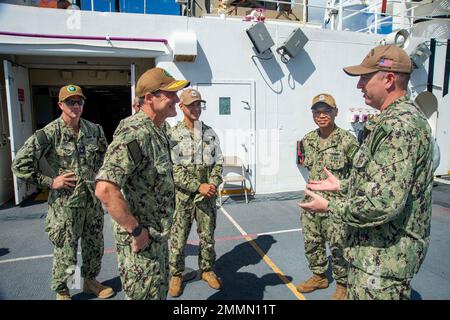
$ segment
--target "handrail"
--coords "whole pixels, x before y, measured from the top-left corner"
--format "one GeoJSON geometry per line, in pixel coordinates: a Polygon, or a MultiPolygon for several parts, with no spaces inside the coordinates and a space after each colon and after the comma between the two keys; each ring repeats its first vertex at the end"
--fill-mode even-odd
{"type": "MultiPolygon", "coordinates": [[[[324,15],[323,26],[329,25],[329,18],[331,17],[331,29],[342,30],[344,21],[360,14],[365,13],[373,15],[375,19],[374,23],[370,26],[356,31],[361,32],[368,30],[374,26],[376,32],[380,24],[392,18],[400,18],[398,21],[402,28],[406,25],[407,29],[412,27],[415,19],[440,20],[449,20],[441,17],[419,16],[414,14],[416,9],[433,3],[435,0],[425,0],[420,2],[416,2],[411,0],[379,0],[374,3],[371,1],[367,4],[362,1],[343,0],[332,2],[333,5],[323,5],[309,4],[307,0],[259,0],[259,2],[268,3],[273,3],[279,5],[290,5],[291,7],[299,6],[303,6],[303,19],[301,19],[303,23],[307,23],[307,8],[324,9],[324,15]],[[400,8],[400,13],[395,14],[391,13],[380,12],[382,7],[386,5],[386,1],[390,3],[403,4],[400,8]],[[356,5],[367,5],[361,9],[352,9],[351,7],[356,5]],[[335,23],[338,22],[337,29],[335,23]]],[[[30,36],[56,38],[88,40],[102,40],[156,42],[162,42],[167,45],[167,40],[163,39],[130,38],[118,37],[84,37],[74,38],[71,36],[47,35],[34,35],[16,35],[19,36],[30,36]]],[[[230,5],[227,2],[227,7],[230,5]]]]}
{"type": "Polygon", "coordinates": [[[375,7],[381,7],[383,0],[379,0],[378,2],[370,4],[362,9],[353,9],[346,7],[346,5],[353,6],[358,4],[353,1],[349,0],[345,0],[340,3],[336,6],[319,5],[311,4],[307,3],[307,0],[298,1],[296,0],[289,1],[275,0],[259,0],[262,2],[266,3],[284,4],[294,6],[302,6],[308,8],[315,8],[329,10],[335,10],[339,8],[338,13],[343,18],[339,20],[342,21],[357,15],[361,13],[368,13],[376,15],[382,15],[386,17],[402,17],[406,19],[414,19],[416,18],[434,20],[445,20],[442,18],[435,18],[427,16],[423,16],[409,15],[405,12],[412,12],[416,9],[423,6],[427,5],[433,2],[432,0],[427,0],[420,2],[409,1],[403,0],[389,0],[389,3],[400,3],[412,5],[405,10],[404,14],[394,14],[373,12],[369,12],[369,10],[375,7]],[[346,12],[353,12],[352,14],[346,15],[344,18],[343,14],[344,10],[346,12]]]}
{"type": "Polygon", "coordinates": [[[24,37],[46,38],[57,39],[83,40],[95,40],[116,41],[120,41],[143,42],[155,42],[164,43],[165,45],[169,44],[167,39],[149,38],[144,38],[122,37],[100,36],[92,36],[70,35],[66,35],[44,34],[22,33],[16,32],[12,32],[0,31],[0,35],[24,37]]]}
{"type": "MultiPolygon", "coordinates": [[[[379,2],[371,5],[359,10],[344,8],[345,11],[353,12],[355,12],[351,14],[344,17],[344,21],[346,19],[354,16],[361,13],[365,13],[370,9],[374,7],[378,6],[383,2],[381,1],[379,2]]],[[[384,13],[380,13],[368,12],[368,13],[380,15],[386,15],[392,17],[393,17],[415,18],[419,16],[408,16],[407,14],[401,15],[397,15],[384,13]]],[[[419,3],[415,2],[412,2],[412,4],[418,4],[415,6],[407,9],[407,11],[409,11],[415,9],[424,5],[424,4],[419,3]]],[[[395,2],[399,2],[397,1],[392,1],[395,2]]]]}

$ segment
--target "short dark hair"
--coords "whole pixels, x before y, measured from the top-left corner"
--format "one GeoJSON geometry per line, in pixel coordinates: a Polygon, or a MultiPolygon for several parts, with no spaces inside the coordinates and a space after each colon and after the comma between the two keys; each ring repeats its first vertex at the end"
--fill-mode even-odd
{"type": "Polygon", "coordinates": [[[388,73],[392,73],[395,74],[396,79],[395,82],[397,87],[404,90],[407,90],[409,81],[410,79],[410,74],[406,73],[396,72],[382,71],[378,71],[378,72],[381,77],[386,77],[384,76],[388,73]]]}
{"type": "Polygon", "coordinates": [[[410,79],[410,74],[404,73],[400,73],[396,72],[396,84],[402,89],[407,90],[409,81],[410,79]]]}

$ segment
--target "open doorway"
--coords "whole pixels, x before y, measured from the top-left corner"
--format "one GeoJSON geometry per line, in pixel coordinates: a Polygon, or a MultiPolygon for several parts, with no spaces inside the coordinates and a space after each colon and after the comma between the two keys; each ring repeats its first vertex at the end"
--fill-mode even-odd
{"type": "MultiPolygon", "coordinates": [[[[112,141],[113,134],[117,126],[122,119],[131,115],[131,94],[129,86],[82,86],[83,93],[86,97],[86,102],[82,116],[82,118],[101,125],[105,133],[108,142],[112,141]]],[[[40,129],[61,115],[61,111],[58,106],[58,95],[60,87],[48,86],[33,86],[32,89],[36,129],[40,129]]]]}
{"type": "MultiPolygon", "coordinates": [[[[107,140],[111,142],[115,130],[119,122],[130,115],[132,111],[131,98],[135,85],[135,65],[137,61],[139,71],[153,66],[154,60],[127,58],[108,58],[100,57],[75,60],[71,57],[35,56],[17,56],[14,62],[4,60],[0,67],[0,73],[4,75],[5,91],[5,112],[8,116],[9,132],[11,147],[0,148],[0,168],[10,171],[11,161],[15,157],[15,153],[35,130],[42,128],[60,116],[61,112],[58,106],[58,95],[61,87],[71,83],[81,86],[87,99],[82,117],[103,127],[107,140]]],[[[32,186],[12,176],[15,199],[15,203],[19,204],[28,196],[33,193],[32,186]]],[[[0,201],[4,201],[4,195],[5,184],[12,184],[6,177],[0,182],[0,201]]],[[[40,163],[43,172],[51,176],[50,169],[44,158],[40,163]]]]}

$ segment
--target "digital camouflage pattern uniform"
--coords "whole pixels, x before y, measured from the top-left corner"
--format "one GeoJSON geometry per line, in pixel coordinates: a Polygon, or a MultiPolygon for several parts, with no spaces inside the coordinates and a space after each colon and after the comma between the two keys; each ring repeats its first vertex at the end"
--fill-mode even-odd
{"type": "Polygon", "coordinates": [[[32,135],[18,152],[12,164],[12,170],[17,177],[42,187],[50,187],[53,179],[43,174],[38,167],[40,158],[44,157],[47,161],[55,176],[71,172],[75,173],[77,179],[75,188],[51,189],[48,200],[48,211],[45,222],[45,230],[54,246],[54,256],[51,289],[60,292],[67,290],[67,281],[74,272],[77,261],[78,241],[81,237],[82,258],[83,262],[80,275],[85,278],[94,278],[99,274],[104,249],[103,232],[103,211],[100,203],[94,195],[94,178],[103,161],[107,146],[107,142],[101,126],[80,118],[80,127],[78,136],[60,117],[32,135]]]}
{"type": "Polygon", "coordinates": [[[115,131],[113,140],[107,151],[103,165],[99,171],[96,180],[110,181],[120,187],[123,195],[132,213],[142,225],[148,229],[150,238],[149,246],[138,253],[133,253],[131,248],[132,236],[116,222],[112,221],[117,249],[119,270],[123,289],[127,298],[135,300],[150,299],[160,300],[166,298],[168,289],[168,242],[175,203],[175,192],[170,155],[169,142],[165,131],[155,126],[144,112],[138,112],[123,120],[120,127],[115,131]]]}
{"type": "MultiPolygon", "coordinates": [[[[337,222],[330,218],[329,213],[313,213],[303,210],[301,218],[302,229],[304,240],[305,252],[309,265],[310,270],[315,274],[323,274],[327,270],[328,264],[328,260],[326,252],[326,243],[328,243],[331,252],[332,270],[335,282],[346,285],[347,277],[348,265],[343,256],[343,250],[345,246],[346,234],[346,230],[345,225],[341,222],[337,222]]],[[[339,179],[343,179],[348,177],[351,166],[351,152],[357,150],[357,141],[355,137],[347,131],[335,126],[334,131],[325,139],[321,140],[318,129],[310,132],[301,140],[304,148],[304,161],[303,165],[309,169],[309,179],[314,180],[323,180],[327,177],[323,169],[326,167],[339,179]]],[[[328,200],[337,197],[336,193],[326,192],[316,192],[322,195],[328,200]]],[[[303,202],[311,201],[306,197],[303,202]]]]}
{"type": "Polygon", "coordinates": [[[348,192],[345,197],[331,200],[329,206],[332,216],[337,220],[342,221],[349,226],[349,237],[348,246],[345,250],[345,255],[350,264],[348,280],[348,299],[408,299],[410,295],[410,281],[418,271],[425,257],[429,243],[431,213],[432,173],[432,137],[430,127],[422,112],[404,96],[393,103],[372,121],[360,148],[353,158],[353,167],[349,179],[341,182],[341,189],[348,192]]]}
{"type": "Polygon", "coordinates": [[[180,277],[185,267],[184,250],[194,218],[197,223],[197,230],[200,240],[198,263],[201,271],[212,271],[216,259],[214,233],[217,215],[216,204],[216,196],[205,198],[197,191],[201,183],[214,184],[217,188],[222,182],[222,167],[223,159],[218,138],[215,132],[208,126],[197,120],[195,133],[189,130],[182,120],[170,130],[174,176],[176,188],[176,207],[171,234],[169,263],[171,275],[180,277]]]}

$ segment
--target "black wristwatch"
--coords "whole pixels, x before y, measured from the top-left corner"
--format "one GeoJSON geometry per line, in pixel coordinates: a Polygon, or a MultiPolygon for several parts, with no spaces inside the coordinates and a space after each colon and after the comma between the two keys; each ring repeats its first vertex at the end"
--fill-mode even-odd
{"type": "Polygon", "coordinates": [[[132,231],[131,234],[133,237],[137,237],[141,234],[143,227],[143,225],[142,224],[138,224],[132,231]]]}

